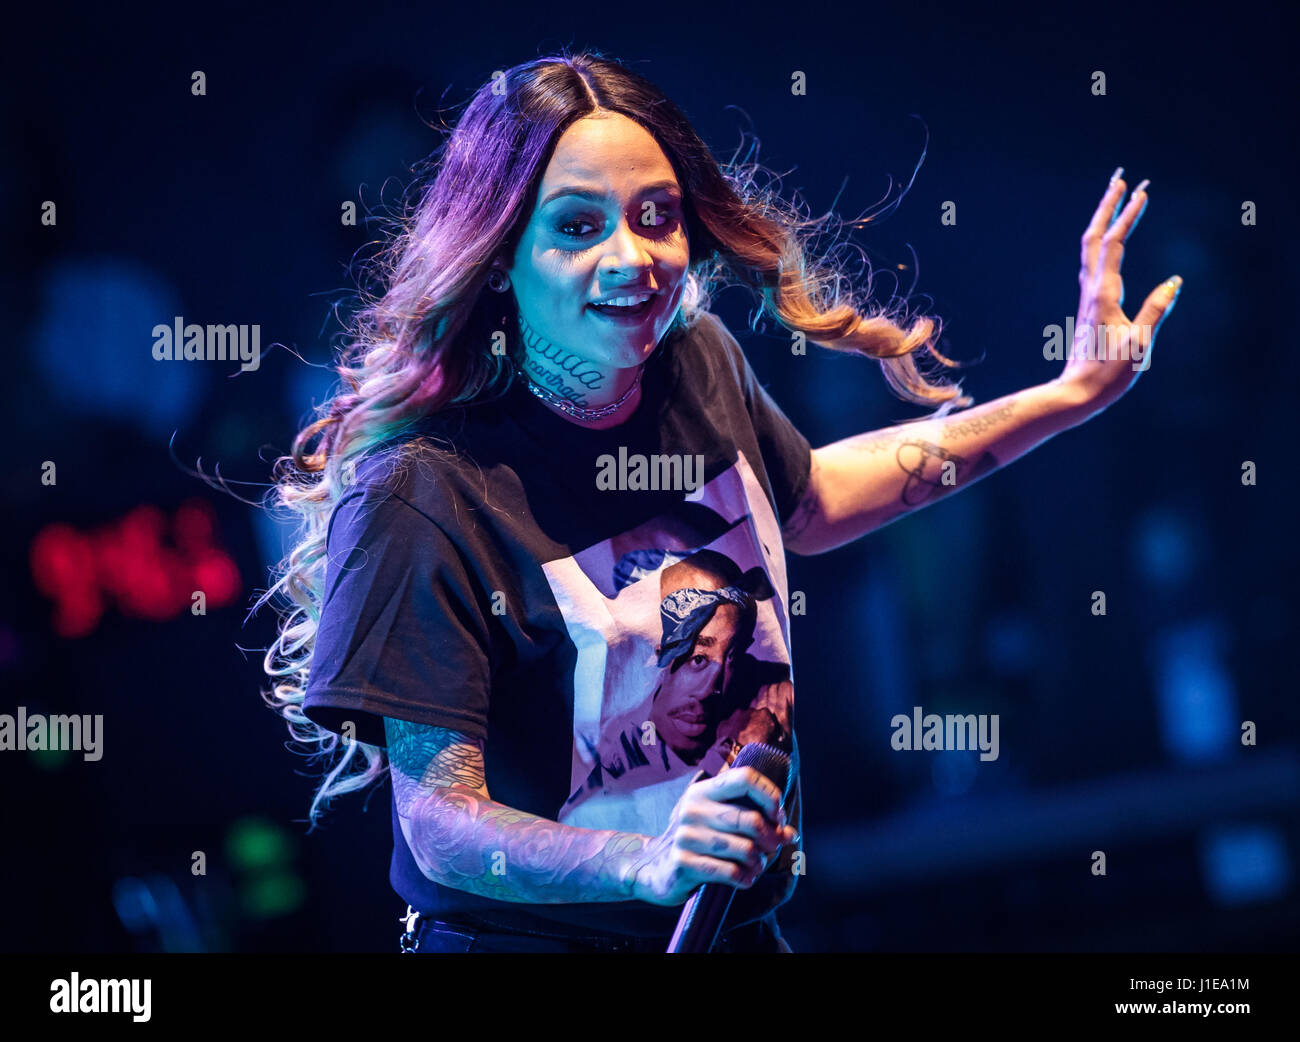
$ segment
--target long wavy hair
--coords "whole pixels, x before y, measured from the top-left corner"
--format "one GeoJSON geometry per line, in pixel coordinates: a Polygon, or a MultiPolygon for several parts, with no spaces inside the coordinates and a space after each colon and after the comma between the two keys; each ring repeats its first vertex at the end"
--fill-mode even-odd
{"type": "Polygon", "coordinates": [[[338,391],[315,410],[316,419],[297,434],[289,455],[275,460],[268,510],[284,509],[299,523],[295,543],[271,573],[274,580],[253,610],[279,594],[278,633],[263,662],[273,686],[262,697],[288,724],[290,736],[326,767],[308,812],[312,829],[333,798],[368,786],[386,773],[384,749],[325,729],[304,716],[303,705],[323,598],[328,520],[364,455],[384,443],[398,442],[421,419],[446,408],[492,396],[509,386],[524,351],[511,321],[514,296],[485,290],[492,259],[511,255],[534,206],[538,188],[558,138],[575,121],[594,114],[619,112],[648,130],[668,158],[680,183],[691,257],[680,309],[669,332],[691,327],[723,284],[749,287],[764,311],[785,327],[826,348],[877,358],[894,394],[912,403],[949,409],[970,404],[957,384],[934,378],[941,368],[958,366],[937,351],[938,321],[922,317],[907,325],[886,306],[873,308],[850,290],[841,265],[811,248],[833,217],[807,219],[760,178],[767,171],[755,162],[718,163],[677,106],[645,78],[595,51],[528,60],[497,75],[473,94],[454,128],[425,163],[432,174],[424,188],[417,179],[386,243],[371,257],[334,371],[342,378],[338,391]],[[507,351],[493,350],[505,332],[507,351]]]}

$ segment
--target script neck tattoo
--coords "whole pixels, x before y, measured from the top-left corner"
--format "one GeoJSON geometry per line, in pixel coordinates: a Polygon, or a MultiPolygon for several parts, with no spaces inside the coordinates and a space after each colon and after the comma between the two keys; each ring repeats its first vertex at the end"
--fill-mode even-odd
{"type": "Polygon", "coordinates": [[[586,394],[608,387],[610,377],[593,364],[570,351],[552,343],[541,336],[520,315],[519,322],[525,348],[523,365],[528,376],[542,387],[580,407],[587,408],[592,406],[586,394]]]}

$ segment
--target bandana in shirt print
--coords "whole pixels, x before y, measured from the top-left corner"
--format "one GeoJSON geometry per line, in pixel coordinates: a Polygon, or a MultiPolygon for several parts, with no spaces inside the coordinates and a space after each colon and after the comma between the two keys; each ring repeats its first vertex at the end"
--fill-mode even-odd
{"type": "Polygon", "coordinates": [[[664,830],[679,796],[700,769],[716,775],[745,743],[764,742],[792,754],[793,691],[787,606],[788,591],[778,522],[748,460],[739,452],[736,462],[670,512],[543,568],[577,652],[574,680],[574,734],[571,793],[557,820],[572,826],[644,832],[664,830]]]}

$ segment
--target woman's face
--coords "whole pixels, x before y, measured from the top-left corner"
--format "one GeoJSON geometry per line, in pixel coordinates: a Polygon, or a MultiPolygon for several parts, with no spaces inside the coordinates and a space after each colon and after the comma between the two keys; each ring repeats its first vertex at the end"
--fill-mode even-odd
{"type": "MultiPolygon", "coordinates": [[[[508,270],[522,319],[533,332],[561,350],[571,352],[598,370],[604,387],[612,386],[614,370],[638,366],[648,359],[677,314],[689,261],[689,249],[682,211],[682,192],[669,161],[647,130],[619,113],[585,117],[571,125],[560,138],[540,184],[537,201],[508,270]],[[642,296],[652,294],[640,314],[603,313],[592,304],[613,298],[642,296]]],[[[552,355],[541,363],[563,373],[552,355]]]]}

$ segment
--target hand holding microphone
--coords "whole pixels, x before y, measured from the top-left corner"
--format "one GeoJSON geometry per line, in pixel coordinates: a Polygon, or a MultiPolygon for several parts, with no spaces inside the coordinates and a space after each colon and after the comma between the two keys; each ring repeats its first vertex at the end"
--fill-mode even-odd
{"type": "Polygon", "coordinates": [[[754,767],[741,764],[743,749],[732,764],[713,777],[693,780],[675,806],[666,830],[643,851],[634,870],[633,898],[660,905],[679,905],[702,884],[721,884],[729,888],[747,889],[757,880],[781,846],[795,839],[795,829],[781,821],[782,790],[754,767]]]}

